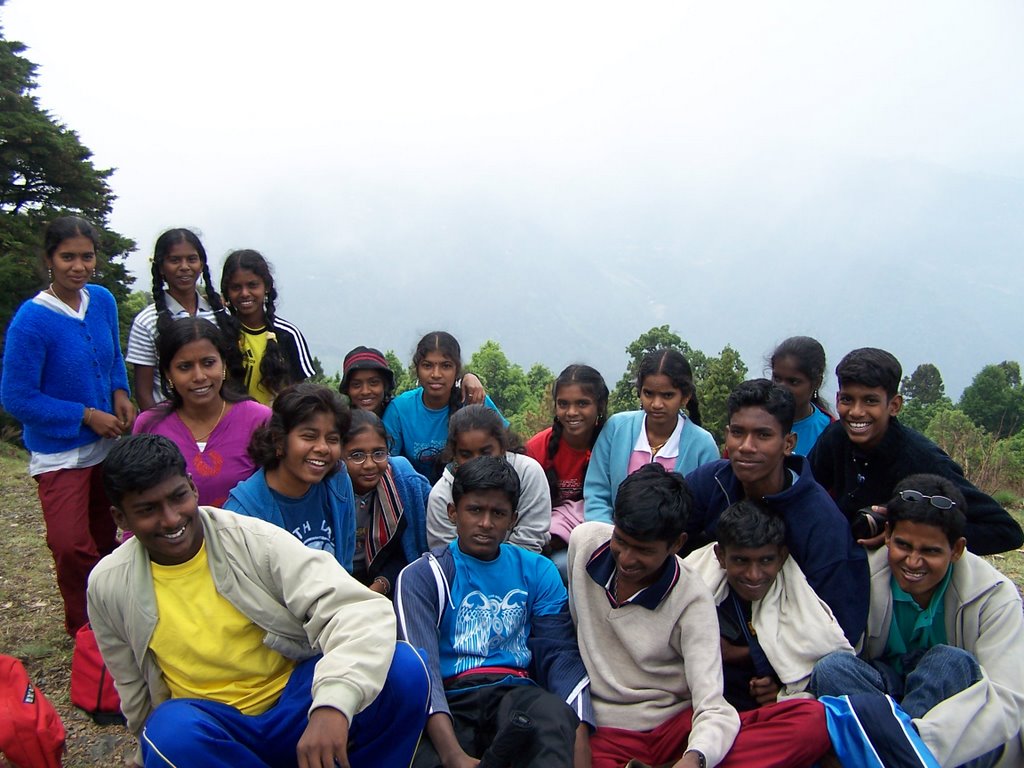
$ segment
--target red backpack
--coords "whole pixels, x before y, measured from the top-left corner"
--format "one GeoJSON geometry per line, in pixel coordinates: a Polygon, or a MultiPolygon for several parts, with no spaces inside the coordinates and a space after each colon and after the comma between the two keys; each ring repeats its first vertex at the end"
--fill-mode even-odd
{"type": "Polygon", "coordinates": [[[98,725],[122,724],[125,722],[120,709],[120,699],[98,648],[93,630],[88,624],[79,629],[76,635],[71,668],[70,694],[71,702],[91,716],[98,725]]]}
{"type": "Polygon", "coordinates": [[[31,682],[23,665],[18,659],[0,654],[0,755],[19,768],[60,768],[65,742],[65,730],[55,708],[31,682]]]}

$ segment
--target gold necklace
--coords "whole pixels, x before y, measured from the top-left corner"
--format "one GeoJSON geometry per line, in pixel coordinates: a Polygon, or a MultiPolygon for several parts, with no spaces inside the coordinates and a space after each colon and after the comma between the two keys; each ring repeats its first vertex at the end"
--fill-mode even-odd
{"type": "Polygon", "coordinates": [[[659,449],[660,450],[667,444],[668,440],[667,439],[656,445],[654,444],[650,445],[652,457],[658,454],[659,449]]]}
{"type": "MultiPolygon", "coordinates": [[[[219,415],[207,434],[201,437],[197,436],[194,429],[186,423],[195,441],[199,443],[207,441],[222,419],[226,411],[227,401],[222,399],[222,407],[219,415]]],[[[186,420],[182,419],[183,423],[186,420]]]]}

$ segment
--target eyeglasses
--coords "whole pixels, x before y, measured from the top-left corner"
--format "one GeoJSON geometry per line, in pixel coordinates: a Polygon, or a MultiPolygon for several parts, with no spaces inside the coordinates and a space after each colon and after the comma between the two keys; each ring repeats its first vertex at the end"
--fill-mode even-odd
{"type": "Polygon", "coordinates": [[[359,465],[364,464],[367,458],[371,458],[375,463],[380,464],[387,462],[389,455],[386,450],[376,450],[370,453],[360,451],[356,451],[349,454],[346,460],[354,464],[359,465]]]}
{"type": "Polygon", "coordinates": [[[953,508],[958,503],[947,497],[939,495],[928,496],[916,490],[910,489],[899,491],[898,495],[902,500],[916,502],[926,500],[935,508],[943,510],[948,510],[953,508]]]}

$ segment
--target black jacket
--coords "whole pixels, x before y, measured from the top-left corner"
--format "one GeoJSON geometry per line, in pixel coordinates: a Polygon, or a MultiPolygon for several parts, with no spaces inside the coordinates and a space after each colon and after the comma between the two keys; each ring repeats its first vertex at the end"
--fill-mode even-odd
{"type": "Polygon", "coordinates": [[[962,468],[934,443],[918,432],[901,424],[896,418],[892,418],[880,444],[874,449],[866,452],[859,449],[850,441],[841,423],[833,423],[821,434],[808,457],[814,476],[829,492],[848,519],[853,519],[859,509],[872,505],[884,505],[892,498],[894,486],[911,474],[928,473],[943,476],[957,485],[967,501],[965,534],[968,550],[979,555],[990,555],[1019,548],[1024,542],[1024,532],[1008,513],[992,498],[980,490],[965,478],[962,468]]]}

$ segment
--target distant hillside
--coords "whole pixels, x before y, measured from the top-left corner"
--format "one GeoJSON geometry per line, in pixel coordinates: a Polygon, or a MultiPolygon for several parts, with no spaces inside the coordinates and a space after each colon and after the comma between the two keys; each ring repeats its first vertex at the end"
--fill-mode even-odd
{"type": "Polygon", "coordinates": [[[394,349],[407,360],[418,336],[437,327],[454,331],[468,355],[489,337],[498,341],[511,359],[524,365],[539,361],[556,371],[572,360],[593,363],[613,383],[624,370],[626,344],[653,325],[667,323],[697,348],[716,354],[728,342],[739,350],[753,373],[761,373],[764,356],[778,340],[796,333],[814,335],[825,344],[831,365],[855,346],[883,346],[897,354],[908,373],[922,361],[938,365],[954,398],[985,363],[1024,358],[1019,296],[1024,285],[1024,179],[966,174],[909,160],[809,161],[807,151],[793,151],[737,166],[725,177],[673,174],[602,165],[592,178],[554,178],[542,197],[519,195],[514,181],[499,189],[494,182],[437,198],[424,191],[430,179],[408,180],[389,193],[406,207],[395,217],[394,200],[370,188],[363,199],[343,205],[338,226],[344,237],[324,237],[300,258],[305,276],[296,276],[293,264],[277,266],[287,276],[282,313],[302,327],[328,372],[337,369],[347,348],[364,343],[394,349]]]}

